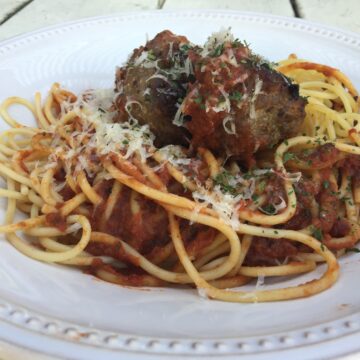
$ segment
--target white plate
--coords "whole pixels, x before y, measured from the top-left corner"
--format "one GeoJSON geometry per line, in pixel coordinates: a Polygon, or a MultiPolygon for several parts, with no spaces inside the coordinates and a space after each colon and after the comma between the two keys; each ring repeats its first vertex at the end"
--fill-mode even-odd
{"type": "MultiPolygon", "coordinates": [[[[341,259],[341,276],[334,288],[310,298],[279,303],[245,305],[225,303],[201,299],[194,290],[161,289],[141,290],[111,285],[75,270],[55,265],[49,265],[31,260],[18,253],[5,241],[0,241],[0,339],[13,345],[59,357],[79,359],[118,359],[121,353],[126,359],[157,358],[161,353],[166,358],[179,358],[184,355],[193,356],[215,355],[236,358],[241,354],[254,358],[324,358],[354,353],[360,349],[360,254],[350,254],[341,259]]],[[[126,14],[89,19],[44,29],[3,42],[0,46],[0,99],[13,95],[19,95],[30,99],[36,90],[46,92],[55,80],[76,91],[92,88],[112,86],[115,66],[121,64],[133,48],[145,42],[146,33],[151,37],[163,29],[186,35],[195,43],[203,43],[209,34],[223,26],[231,26],[236,36],[251,43],[253,49],[273,61],[279,60],[294,52],[303,57],[340,68],[359,86],[360,82],[360,39],[358,35],[299,20],[259,14],[224,11],[191,11],[177,12],[153,12],[126,14]]],[[[287,280],[286,284],[292,284],[295,280],[287,280]]]]}

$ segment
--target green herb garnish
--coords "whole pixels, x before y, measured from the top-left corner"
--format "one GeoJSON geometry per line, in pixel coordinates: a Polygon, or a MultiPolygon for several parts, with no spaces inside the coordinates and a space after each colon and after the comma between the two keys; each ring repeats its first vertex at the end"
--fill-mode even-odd
{"type": "Polygon", "coordinates": [[[215,57],[220,56],[222,53],[224,49],[224,44],[221,44],[217,46],[211,54],[210,56],[215,57]]]}
{"type": "Polygon", "coordinates": [[[181,52],[188,52],[188,50],[189,50],[193,47],[189,46],[191,45],[185,44],[181,46],[180,49],[181,52]]]}
{"type": "Polygon", "coordinates": [[[290,152],[286,152],[284,155],[283,160],[284,158],[284,163],[289,162],[287,161],[293,160],[297,157],[296,156],[295,154],[290,152]]]}
{"type": "Polygon", "coordinates": [[[213,180],[216,185],[220,186],[221,191],[224,193],[228,193],[232,195],[236,195],[237,193],[237,191],[235,187],[231,185],[230,186],[230,181],[235,177],[228,172],[226,171],[223,172],[218,174],[213,180]]]}
{"type": "Polygon", "coordinates": [[[239,101],[242,99],[242,95],[239,91],[235,91],[229,95],[229,98],[230,100],[239,101]]]}
{"type": "Polygon", "coordinates": [[[147,55],[147,59],[151,61],[152,61],[156,60],[156,56],[153,51],[152,49],[148,51],[147,55]]]}
{"type": "Polygon", "coordinates": [[[312,236],[316,238],[317,240],[321,241],[323,240],[323,236],[322,231],[320,228],[314,227],[313,226],[312,236]]]}
{"type": "Polygon", "coordinates": [[[269,215],[274,215],[276,212],[276,210],[273,204],[267,204],[260,208],[260,210],[261,210],[265,213],[269,215]]]}
{"type": "Polygon", "coordinates": [[[356,248],[349,248],[345,250],[346,253],[351,252],[360,253],[360,249],[356,248]]]}

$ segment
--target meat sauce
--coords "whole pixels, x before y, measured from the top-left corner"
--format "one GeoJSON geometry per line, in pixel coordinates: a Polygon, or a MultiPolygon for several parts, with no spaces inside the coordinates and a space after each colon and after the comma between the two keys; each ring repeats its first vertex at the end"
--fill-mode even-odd
{"type": "MultiPolygon", "coordinates": [[[[327,244],[330,237],[341,238],[350,234],[351,226],[347,220],[339,217],[339,214],[342,201],[339,196],[338,184],[330,180],[331,168],[334,165],[351,176],[360,181],[360,162],[357,156],[350,156],[343,160],[339,160],[340,153],[332,144],[326,144],[308,152],[296,154],[298,161],[310,162],[313,168],[323,168],[319,174],[320,177],[318,181],[302,176],[301,180],[294,184],[297,201],[296,211],[293,217],[284,224],[277,226],[280,229],[299,230],[309,227],[313,230],[315,237],[327,244]],[[318,207],[318,216],[314,215],[311,210],[314,205],[314,201],[318,207]],[[324,164],[327,166],[324,170],[324,164]]],[[[245,262],[248,265],[276,265],[280,261],[285,261],[286,257],[296,255],[299,251],[306,252],[311,252],[311,249],[301,244],[289,241],[285,239],[277,240],[258,237],[254,237],[253,241],[245,262]]],[[[266,187],[267,203],[276,203],[276,199],[285,196],[283,182],[280,178],[270,178],[266,187]]]]}
{"type": "MultiPolygon", "coordinates": [[[[121,190],[110,217],[105,220],[104,215],[113,185],[113,180],[101,182],[95,189],[103,200],[97,207],[88,207],[91,212],[90,220],[93,231],[104,232],[119,238],[125,241],[140,253],[146,256],[157,252],[171,241],[169,234],[167,212],[160,206],[141,195],[137,194],[135,199],[130,199],[134,195],[131,189],[124,186],[121,190]],[[132,208],[131,201],[136,201],[136,211],[132,208]]],[[[293,184],[297,200],[297,207],[294,215],[287,223],[275,226],[280,229],[299,230],[310,226],[322,236],[318,239],[326,243],[331,237],[340,238],[350,234],[351,227],[348,221],[339,217],[339,213],[342,202],[339,197],[338,186],[331,177],[329,167],[319,172],[319,178],[315,181],[305,176],[298,182],[293,184]],[[315,203],[318,207],[317,216],[312,209],[315,203]]],[[[303,245],[283,239],[279,240],[258,237],[254,237],[245,264],[250,265],[275,265],[289,257],[295,255],[300,251],[310,252],[312,250],[303,245]]],[[[198,224],[191,224],[185,220],[181,220],[180,225],[182,236],[189,256],[195,256],[212,243],[217,233],[214,229],[198,224]]],[[[125,262],[134,266],[138,265],[138,259],[127,257],[120,243],[113,245],[106,245],[99,242],[91,242],[85,250],[94,255],[107,255],[125,262]]],[[[311,161],[315,168],[324,163],[330,164],[333,159],[338,157],[339,153],[332,145],[326,144],[304,154],[296,154],[301,161],[311,161]]],[[[287,199],[284,187],[284,180],[278,176],[272,174],[267,180],[265,191],[266,197],[266,203],[278,203],[280,199],[287,199]]],[[[345,160],[339,161],[334,165],[360,182],[360,162],[356,156],[350,156],[345,160]]],[[[162,180],[172,192],[182,196],[190,197],[191,195],[171,177],[165,167],[161,167],[157,173],[162,180]]],[[[64,217],[58,212],[45,215],[48,226],[53,226],[64,232],[67,225],[64,217]]],[[[205,170],[204,164],[198,159],[196,165],[192,164],[187,171],[193,172],[200,176],[205,170]]],[[[68,200],[76,194],[66,185],[60,192],[64,199],[68,200]]],[[[64,181],[65,177],[64,173],[60,172],[54,175],[58,181],[64,181]]]]}
{"type": "MultiPolygon", "coordinates": [[[[94,231],[101,231],[123,239],[139,252],[145,254],[149,252],[156,246],[163,246],[169,241],[167,213],[163,208],[153,202],[148,200],[141,195],[137,195],[136,200],[138,210],[135,214],[131,206],[131,198],[132,190],[126,187],[123,187],[109,219],[104,219],[104,214],[106,206],[105,200],[98,206],[94,208],[91,217],[91,224],[94,231]]],[[[103,199],[107,199],[110,194],[112,187],[112,181],[102,182],[97,191],[101,195],[103,199]]]]}

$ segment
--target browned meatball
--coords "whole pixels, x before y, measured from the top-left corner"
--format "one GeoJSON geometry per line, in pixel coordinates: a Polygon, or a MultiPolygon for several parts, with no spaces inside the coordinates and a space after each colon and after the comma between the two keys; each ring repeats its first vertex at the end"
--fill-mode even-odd
{"type": "Polygon", "coordinates": [[[284,76],[271,68],[270,64],[258,56],[253,54],[247,46],[238,41],[226,41],[200,53],[194,52],[188,53],[194,63],[196,82],[190,86],[190,90],[182,105],[183,113],[191,117],[191,121],[186,124],[192,135],[192,143],[195,147],[204,146],[218,153],[250,161],[255,152],[271,147],[283,139],[294,136],[297,132],[305,116],[305,100],[299,96],[298,86],[293,84],[284,76]]]}
{"type": "Polygon", "coordinates": [[[156,137],[155,144],[159,146],[170,143],[187,144],[186,136],[189,137],[186,129],[173,124],[173,120],[186,93],[190,77],[189,61],[186,55],[189,42],[186,37],[173,35],[170,31],[163,31],[155,36],[153,40],[147,42],[145,46],[134,50],[127,64],[117,70],[115,83],[116,89],[119,93],[115,104],[118,110],[117,120],[124,121],[131,117],[135,118],[142,124],[148,124],[156,137]]]}
{"type": "Polygon", "coordinates": [[[298,132],[305,115],[304,109],[306,101],[299,96],[299,88],[284,76],[271,68],[270,64],[257,55],[253,54],[247,45],[233,39],[230,34],[212,35],[203,48],[192,45],[184,36],[177,36],[168,31],[163,31],[143,47],[135,50],[126,66],[119,69],[116,78],[116,86],[120,94],[116,102],[119,112],[118,119],[122,121],[134,116],[142,124],[147,123],[156,136],[156,145],[177,144],[185,145],[190,141],[194,148],[204,146],[221,155],[232,156],[250,162],[256,152],[273,146],[286,138],[293,136],[298,132]]]}

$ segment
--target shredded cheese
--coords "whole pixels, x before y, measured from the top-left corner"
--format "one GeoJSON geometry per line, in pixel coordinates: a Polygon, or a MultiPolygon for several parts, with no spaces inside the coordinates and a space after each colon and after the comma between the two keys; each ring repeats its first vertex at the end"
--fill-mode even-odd
{"type": "Polygon", "coordinates": [[[188,165],[191,163],[191,159],[186,157],[181,147],[176,145],[168,145],[158,150],[163,157],[169,162],[173,165],[177,166],[178,165],[188,165]]]}
{"type": "Polygon", "coordinates": [[[234,37],[232,33],[231,32],[231,27],[227,28],[221,28],[220,31],[212,33],[212,34],[207,40],[201,53],[201,56],[207,56],[213,51],[217,48],[217,46],[224,44],[226,42],[232,42],[234,41],[234,37]]]}
{"type": "Polygon", "coordinates": [[[229,115],[223,119],[223,120],[222,124],[224,129],[227,134],[232,135],[236,135],[236,129],[235,122],[233,116],[229,115]]]}
{"type": "Polygon", "coordinates": [[[235,196],[228,194],[222,192],[220,186],[215,186],[213,189],[209,190],[199,186],[198,190],[192,193],[194,200],[200,203],[206,207],[210,205],[211,207],[227,225],[230,225],[236,231],[239,227],[240,223],[238,213],[237,206],[239,202],[243,197],[241,194],[235,196]]]}
{"type": "Polygon", "coordinates": [[[256,115],[255,102],[258,96],[258,95],[262,93],[261,91],[263,83],[263,81],[257,76],[255,79],[255,84],[254,91],[252,97],[250,101],[250,114],[249,112],[250,117],[252,120],[256,119],[256,115]]]}

